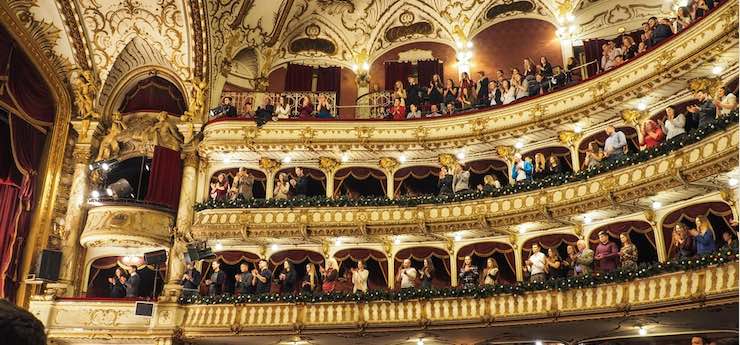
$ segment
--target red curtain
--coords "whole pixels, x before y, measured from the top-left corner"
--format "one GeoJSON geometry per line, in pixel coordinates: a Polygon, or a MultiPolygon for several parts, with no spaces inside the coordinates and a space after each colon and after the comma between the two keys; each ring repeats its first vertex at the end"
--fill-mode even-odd
{"type": "MultiPolygon", "coordinates": [[[[476,243],[464,246],[458,252],[457,261],[458,259],[458,267],[462,267],[462,263],[465,257],[475,255],[484,258],[492,257],[495,253],[502,253],[505,257],[507,266],[511,269],[511,272],[516,272],[515,267],[515,256],[513,248],[509,244],[498,242],[483,242],[479,243],[476,243]]],[[[479,267],[482,273],[483,267],[479,267]]]]}
{"type": "Polygon", "coordinates": [[[153,76],[140,81],[130,90],[126,94],[122,103],[118,110],[122,113],[127,113],[141,111],[165,111],[171,114],[183,114],[186,109],[185,100],[179,88],[169,81],[159,76],[153,76]]]}
{"type": "Polygon", "coordinates": [[[385,90],[394,90],[394,85],[397,81],[401,81],[406,87],[408,83],[407,78],[412,75],[412,64],[409,62],[384,62],[385,74],[385,90]]]}
{"type": "Polygon", "coordinates": [[[317,86],[316,90],[320,92],[337,92],[337,98],[339,95],[341,83],[341,67],[318,67],[317,70],[317,86]]]}
{"type": "Polygon", "coordinates": [[[418,84],[423,87],[427,87],[435,74],[439,75],[441,81],[444,77],[444,64],[437,60],[428,60],[426,61],[418,61],[417,66],[418,84]]]}
{"type": "Polygon", "coordinates": [[[177,209],[179,200],[182,177],[182,164],[179,152],[160,146],[156,146],[152,163],[152,167],[147,190],[145,201],[164,205],[172,209],[177,209]]]}
{"type": "Polygon", "coordinates": [[[215,253],[216,259],[228,265],[236,265],[242,261],[246,261],[252,263],[256,263],[260,261],[260,257],[256,254],[248,252],[240,251],[223,251],[215,253]]]}
{"type": "Polygon", "coordinates": [[[538,243],[543,250],[542,251],[546,253],[545,249],[554,248],[558,248],[561,244],[571,245],[575,245],[579,238],[572,234],[553,234],[547,235],[540,236],[527,240],[522,246],[522,251],[524,259],[528,258],[531,248],[532,244],[538,243]]]}
{"type": "Polygon", "coordinates": [[[304,65],[293,64],[289,63],[287,67],[286,77],[285,82],[285,91],[311,91],[312,86],[313,72],[313,67],[304,65]]]}
{"type": "Polygon", "coordinates": [[[570,151],[567,147],[559,146],[551,146],[537,149],[527,152],[521,156],[526,157],[532,157],[534,163],[534,156],[538,153],[542,153],[545,157],[546,161],[549,167],[549,157],[553,155],[558,158],[558,162],[562,165],[560,166],[564,168],[572,169],[571,155],[570,151]]]}
{"type": "MultiPolygon", "coordinates": [[[[591,40],[585,40],[583,43],[584,51],[586,60],[585,63],[588,63],[593,61],[597,61],[596,63],[588,65],[587,69],[589,78],[593,76],[600,70],[600,65],[602,54],[602,45],[608,42],[608,40],[598,39],[593,39],[591,40]]],[[[639,40],[636,42],[639,43],[639,40]]]]}
{"type": "Polygon", "coordinates": [[[273,267],[281,265],[286,260],[294,264],[303,262],[304,260],[308,259],[311,263],[319,265],[323,264],[325,258],[321,254],[316,252],[305,250],[300,250],[295,249],[291,250],[287,250],[278,252],[270,256],[269,262],[273,267]]]}
{"type": "Polygon", "coordinates": [[[598,228],[593,231],[592,232],[589,239],[592,249],[595,249],[599,242],[599,232],[606,231],[608,235],[619,243],[619,236],[623,233],[629,234],[633,231],[644,235],[653,247],[655,247],[655,240],[654,233],[650,224],[643,221],[623,221],[625,222],[614,223],[605,225],[598,228]]]}

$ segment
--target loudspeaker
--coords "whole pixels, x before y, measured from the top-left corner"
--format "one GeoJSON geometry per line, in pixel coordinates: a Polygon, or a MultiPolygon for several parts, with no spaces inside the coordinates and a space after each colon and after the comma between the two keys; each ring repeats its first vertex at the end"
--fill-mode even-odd
{"type": "Polygon", "coordinates": [[[137,301],[135,304],[135,315],[137,316],[141,316],[150,317],[153,315],[154,303],[137,301]]]}
{"type": "Polygon", "coordinates": [[[59,278],[60,266],[61,264],[62,252],[58,250],[44,249],[39,256],[37,262],[36,278],[48,281],[57,281],[59,278]]]}
{"type": "Polygon", "coordinates": [[[144,260],[145,264],[150,265],[158,265],[166,262],[167,260],[167,254],[166,250],[159,250],[157,251],[149,252],[144,254],[144,260]]]}

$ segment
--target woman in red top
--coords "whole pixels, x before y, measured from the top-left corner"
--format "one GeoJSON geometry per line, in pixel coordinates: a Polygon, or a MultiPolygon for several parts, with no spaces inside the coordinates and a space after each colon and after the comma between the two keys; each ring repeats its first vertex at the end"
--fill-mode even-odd
{"type": "Polygon", "coordinates": [[[301,101],[301,105],[299,109],[299,119],[308,119],[313,117],[313,112],[314,108],[308,96],[304,96],[301,101]]]}
{"type": "Polygon", "coordinates": [[[322,268],[320,269],[323,279],[322,289],[324,293],[330,293],[334,291],[336,287],[336,281],[338,276],[338,272],[339,268],[336,260],[332,258],[328,260],[326,264],[326,268],[322,268]]]}
{"type": "Polygon", "coordinates": [[[665,139],[665,135],[660,126],[656,122],[652,120],[648,120],[643,124],[642,129],[642,134],[643,138],[640,144],[646,149],[654,148],[660,144],[665,139]]]}
{"type": "Polygon", "coordinates": [[[405,106],[403,106],[400,98],[395,98],[393,108],[392,106],[390,110],[393,120],[404,120],[406,117],[406,113],[405,106]]]}

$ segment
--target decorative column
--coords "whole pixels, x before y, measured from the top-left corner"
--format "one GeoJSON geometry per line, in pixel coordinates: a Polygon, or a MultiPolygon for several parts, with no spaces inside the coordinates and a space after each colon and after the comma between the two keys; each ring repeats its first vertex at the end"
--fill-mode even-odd
{"type": "Polygon", "coordinates": [[[644,142],[643,134],[641,128],[641,124],[643,120],[649,118],[649,115],[647,111],[641,111],[633,109],[626,109],[621,111],[621,116],[624,122],[628,125],[632,127],[636,130],[638,137],[638,142],[644,142]]]}
{"type": "MultiPolygon", "coordinates": [[[[458,266],[457,253],[457,249],[453,248],[450,250],[451,258],[450,256],[450,261],[451,287],[454,287],[453,288],[458,286],[458,266]]],[[[482,270],[480,273],[482,274],[482,270]]]]}
{"type": "Polygon", "coordinates": [[[73,153],[74,163],[73,176],[63,228],[59,231],[62,256],[59,279],[57,283],[47,284],[48,291],[58,296],[73,296],[76,292],[75,281],[80,277],[77,277],[79,258],[81,247],[79,243],[79,238],[81,234],[86,210],[86,202],[89,194],[88,185],[88,165],[91,159],[91,141],[94,133],[98,126],[98,121],[72,121],[74,129],[78,132],[78,141],[75,145],[73,153]]]}
{"type": "Polygon", "coordinates": [[[326,157],[319,157],[319,165],[326,178],[326,189],[325,194],[327,198],[334,198],[334,175],[340,165],[338,161],[332,158],[326,157]]]}
{"type": "Polygon", "coordinates": [[[387,257],[388,273],[388,286],[389,290],[393,290],[395,286],[395,274],[394,270],[395,266],[395,260],[392,242],[388,239],[383,241],[383,243],[385,252],[387,257]]]}
{"type": "Polygon", "coordinates": [[[560,143],[568,147],[570,151],[571,155],[571,161],[574,173],[580,171],[580,158],[578,150],[578,146],[581,138],[581,134],[573,131],[560,131],[558,135],[560,143]]]}
{"type": "Polygon", "coordinates": [[[184,267],[185,263],[183,257],[187,250],[187,242],[192,239],[191,230],[194,215],[193,206],[195,202],[196,192],[196,174],[198,162],[198,155],[193,145],[182,152],[183,162],[183,167],[181,188],[175,227],[172,231],[173,237],[173,242],[169,252],[168,260],[167,277],[166,282],[162,291],[163,297],[170,298],[174,301],[180,294],[181,289],[180,280],[184,272],[184,267]]]}
{"type": "Polygon", "coordinates": [[[665,240],[661,226],[655,220],[655,212],[649,209],[642,212],[644,213],[646,219],[651,226],[653,230],[655,242],[656,249],[659,262],[666,262],[668,258],[666,245],[665,240]]]}
{"type": "Polygon", "coordinates": [[[523,259],[522,254],[519,243],[518,235],[512,234],[510,236],[510,241],[512,244],[512,249],[514,250],[515,258],[515,270],[516,280],[520,282],[524,280],[523,269],[523,259]]]}
{"type": "Polygon", "coordinates": [[[395,159],[391,157],[382,157],[379,162],[379,165],[386,175],[386,189],[387,198],[394,199],[395,191],[394,178],[394,174],[400,163],[395,159]]]}
{"type": "Polygon", "coordinates": [[[280,163],[273,159],[262,157],[259,162],[259,166],[265,171],[266,175],[266,199],[272,199],[274,195],[275,172],[279,169],[280,163]]]}
{"type": "Polygon", "coordinates": [[[511,173],[513,165],[513,158],[515,150],[513,146],[501,145],[495,147],[496,152],[499,157],[506,162],[507,166],[507,174],[509,185],[514,185],[515,182],[511,173]]]}

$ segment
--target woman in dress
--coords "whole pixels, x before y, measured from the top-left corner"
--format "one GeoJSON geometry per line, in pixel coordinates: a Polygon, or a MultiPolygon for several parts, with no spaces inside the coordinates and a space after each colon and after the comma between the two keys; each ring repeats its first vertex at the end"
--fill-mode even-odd
{"type": "Polygon", "coordinates": [[[217,178],[217,181],[211,183],[210,187],[211,187],[210,195],[212,199],[217,200],[222,200],[226,199],[229,189],[229,182],[224,173],[220,173],[217,178]]]}
{"type": "Polygon", "coordinates": [[[534,76],[536,71],[534,62],[529,58],[525,58],[523,61],[523,71],[522,75],[525,79],[528,76],[534,76]]]}
{"type": "Polygon", "coordinates": [[[673,257],[676,259],[687,258],[694,256],[694,249],[693,238],[689,236],[688,231],[684,224],[679,221],[675,226],[672,235],[672,242],[671,247],[675,249],[673,257]]]}
{"type": "Polygon", "coordinates": [[[542,56],[540,60],[540,64],[537,66],[544,77],[549,77],[553,75],[552,65],[549,62],[545,56],[542,56]]]}
{"type": "Polygon", "coordinates": [[[596,141],[593,141],[588,144],[585,157],[583,164],[583,169],[592,169],[600,167],[602,164],[601,162],[604,157],[602,149],[596,141]]]}
{"type": "Polygon", "coordinates": [[[643,138],[641,142],[640,140],[640,145],[646,149],[650,149],[656,147],[666,138],[661,128],[655,121],[651,120],[647,120],[643,125],[641,129],[642,130],[643,138]]]}
{"type": "Polygon", "coordinates": [[[297,276],[292,264],[286,260],[283,265],[283,272],[279,275],[278,279],[278,283],[280,287],[280,294],[292,294],[295,292],[297,276]]]}
{"type": "Polygon", "coordinates": [[[445,88],[443,92],[443,101],[446,107],[449,104],[453,104],[453,108],[458,97],[458,91],[455,87],[454,83],[452,79],[448,79],[445,83],[445,88]]]}
{"type": "Polygon", "coordinates": [[[544,154],[537,152],[534,157],[534,162],[533,179],[538,180],[536,179],[541,179],[547,176],[547,166],[544,154]]]}
{"type": "Polygon", "coordinates": [[[562,169],[561,165],[559,163],[559,158],[554,155],[550,155],[548,161],[549,165],[548,163],[547,174],[550,176],[561,174],[563,172],[562,169]]]}
{"type": "Polygon", "coordinates": [[[482,280],[481,285],[496,285],[497,281],[499,270],[498,264],[493,257],[489,257],[486,262],[486,266],[483,271],[482,280]]]}
{"type": "Polygon", "coordinates": [[[290,184],[287,173],[280,173],[278,179],[275,183],[274,196],[275,199],[287,199],[290,189],[290,184]]]}
{"type": "Polygon", "coordinates": [[[400,80],[394,83],[394,88],[393,97],[397,99],[401,99],[401,105],[405,106],[405,99],[407,98],[407,94],[403,84],[400,80]]]}
{"type": "Polygon", "coordinates": [[[481,190],[488,192],[492,192],[497,189],[501,188],[501,184],[497,177],[493,175],[485,175],[483,180],[484,184],[481,186],[481,190]]]}
{"type": "Polygon", "coordinates": [[[452,185],[453,181],[453,175],[448,173],[447,167],[443,166],[440,170],[439,180],[438,183],[439,195],[448,195],[453,194],[453,189],[452,185]]]}
{"type": "Polygon", "coordinates": [[[304,119],[308,119],[313,117],[314,106],[311,102],[310,98],[308,96],[304,96],[301,101],[301,105],[299,109],[299,113],[298,118],[303,120],[304,119]]]}
{"type": "Polygon", "coordinates": [[[519,99],[524,98],[529,96],[528,91],[528,81],[522,78],[521,74],[514,74],[512,77],[512,86],[514,89],[515,95],[515,99],[519,99]]]}
{"type": "Polygon", "coordinates": [[[565,275],[564,265],[563,265],[556,248],[549,248],[547,254],[546,260],[547,270],[547,274],[549,279],[555,279],[564,277],[565,275]]]}
{"type": "Polygon", "coordinates": [[[275,121],[279,119],[287,119],[290,117],[291,111],[290,106],[287,104],[285,96],[279,96],[275,108],[273,120],[275,121]]]}
{"type": "Polygon", "coordinates": [[[306,273],[303,279],[301,286],[301,292],[305,294],[310,294],[318,291],[321,287],[321,281],[318,273],[314,264],[309,262],[306,266],[306,273]]]}
{"type": "Polygon", "coordinates": [[[628,270],[635,270],[637,267],[638,255],[638,251],[636,246],[632,242],[628,234],[626,233],[621,233],[619,236],[622,246],[619,253],[621,265],[621,269],[628,270]]]}
{"type": "Polygon", "coordinates": [[[442,109],[442,101],[443,85],[440,77],[438,74],[434,74],[430,83],[427,90],[427,94],[430,102],[430,104],[437,105],[439,109],[442,109]]]}
{"type": "Polygon", "coordinates": [[[338,276],[338,265],[335,259],[331,259],[327,260],[325,268],[321,268],[321,273],[323,278],[322,291],[325,293],[330,293],[334,291],[336,287],[336,283],[338,276]]]}
{"type": "Polygon", "coordinates": [[[364,262],[360,259],[357,263],[357,268],[352,270],[352,278],[351,278],[353,285],[353,293],[362,292],[367,292],[368,288],[367,281],[368,283],[369,271],[365,267],[364,262]]]}
{"type": "Polygon", "coordinates": [[[624,60],[628,60],[633,58],[637,53],[638,47],[633,38],[629,35],[624,35],[622,38],[622,45],[621,49],[623,53],[624,60]]]}
{"type": "MultiPolygon", "coordinates": [[[[476,99],[476,82],[472,80],[469,76],[468,72],[463,72],[461,76],[462,78],[460,81],[460,93],[462,97],[462,90],[466,90],[466,94],[465,96],[467,100],[473,104],[476,104],[477,100],[476,99]]],[[[462,108],[465,108],[464,104],[462,108]]]]}
{"type": "Polygon", "coordinates": [[[404,106],[403,105],[403,100],[397,97],[394,99],[394,103],[390,110],[391,114],[393,120],[404,120],[406,117],[406,111],[404,106]]]}
{"type": "Polygon", "coordinates": [[[435,270],[430,258],[425,258],[423,266],[421,270],[420,269],[420,274],[419,278],[421,281],[421,288],[431,288],[435,270]]]}

